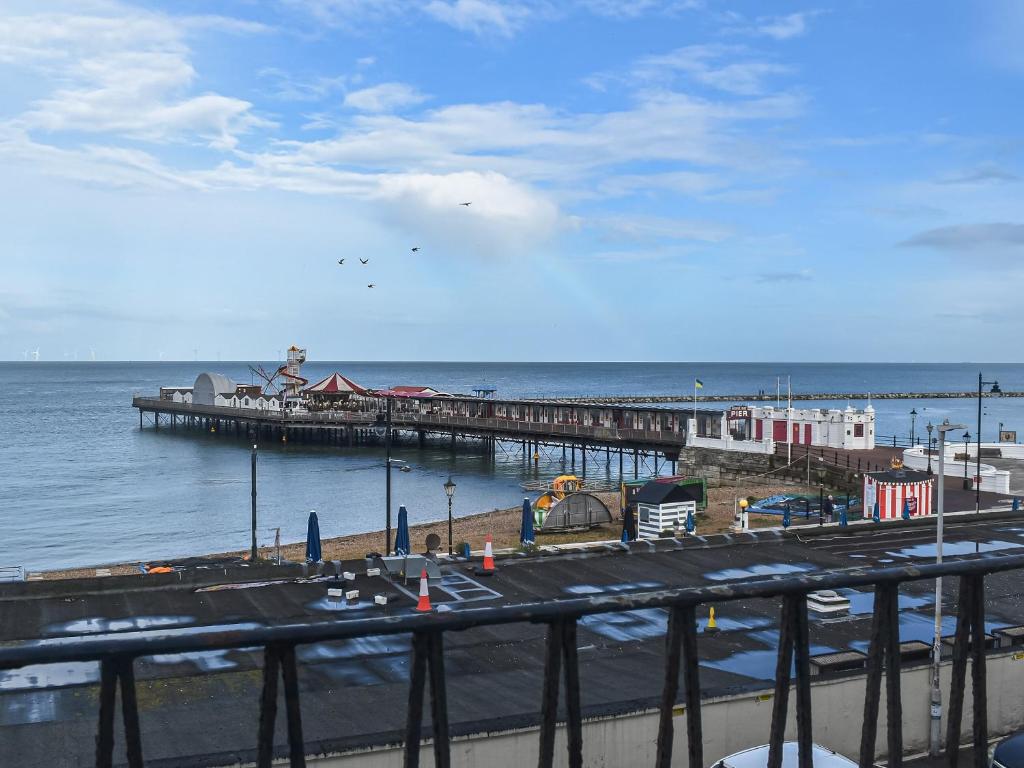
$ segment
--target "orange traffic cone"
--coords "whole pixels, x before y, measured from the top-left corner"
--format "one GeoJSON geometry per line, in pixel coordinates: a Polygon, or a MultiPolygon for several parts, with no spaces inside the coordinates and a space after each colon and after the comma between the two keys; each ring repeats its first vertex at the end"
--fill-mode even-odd
{"type": "Polygon", "coordinates": [[[494,563],[492,545],[492,534],[487,534],[485,541],[485,547],[483,561],[483,571],[494,571],[495,567],[494,563]]]}
{"type": "Polygon", "coordinates": [[[424,568],[421,573],[420,583],[419,598],[416,610],[422,612],[430,612],[432,609],[429,596],[428,581],[426,570],[424,568]]]}

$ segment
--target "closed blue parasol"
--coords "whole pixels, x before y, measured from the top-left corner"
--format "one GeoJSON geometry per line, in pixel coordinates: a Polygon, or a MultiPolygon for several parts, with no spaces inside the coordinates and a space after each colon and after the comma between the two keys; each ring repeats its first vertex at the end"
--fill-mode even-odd
{"type": "Polygon", "coordinates": [[[317,513],[312,510],[309,515],[307,530],[306,555],[307,562],[315,563],[322,561],[322,555],[320,534],[317,513]]]}
{"type": "Polygon", "coordinates": [[[874,505],[872,517],[874,522],[876,523],[880,522],[880,508],[879,503],[877,499],[874,505]]]}
{"type": "Polygon", "coordinates": [[[788,528],[791,524],[791,519],[790,504],[789,500],[787,500],[783,511],[782,524],[784,528],[788,528]]]}
{"type": "Polygon", "coordinates": [[[532,545],[535,541],[533,513],[530,502],[528,498],[524,498],[522,508],[521,541],[522,545],[532,545]]]}
{"type": "Polygon", "coordinates": [[[411,551],[410,539],[408,521],[408,513],[405,505],[400,505],[398,513],[397,530],[395,540],[395,555],[409,555],[411,551]]]}
{"type": "Polygon", "coordinates": [[[902,513],[902,520],[909,520],[911,517],[909,505],[909,501],[905,501],[903,506],[902,513]]]}
{"type": "Polygon", "coordinates": [[[695,522],[693,513],[692,509],[688,509],[685,520],[685,529],[687,533],[691,535],[695,533],[695,522]]]}
{"type": "Polygon", "coordinates": [[[624,512],[623,517],[623,529],[621,537],[621,541],[625,543],[635,540],[635,524],[633,511],[631,507],[627,507],[624,512]]]}

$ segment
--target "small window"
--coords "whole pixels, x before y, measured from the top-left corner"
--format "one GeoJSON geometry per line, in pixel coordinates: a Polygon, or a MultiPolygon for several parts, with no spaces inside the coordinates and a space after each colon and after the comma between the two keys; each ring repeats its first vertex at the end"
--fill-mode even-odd
{"type": "Polygon", "coordinates": [[[641,508],[639,511],[639,521],[641,522],[648,523],[650,520],[650,514],[648,508],[641,508]]]}
{"type": "Polygon", "coordinates": [[[854,424],[854,437],[864,437],[864,424],[854,424]]]}

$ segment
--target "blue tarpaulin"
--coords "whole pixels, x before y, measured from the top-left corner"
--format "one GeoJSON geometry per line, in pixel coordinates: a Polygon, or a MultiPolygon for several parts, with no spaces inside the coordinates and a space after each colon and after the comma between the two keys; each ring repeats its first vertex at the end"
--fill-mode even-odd
{"type": "Polygon", "coordinates": [[[394,547],[396,555],[410,555],[411,549],[408,521],[408,513],[405,505],[400,505],[398,513],[398,517],[397,528],[394,547]]]}
{"type": "Polygon", "coordinates": [[[524,498],[522,508],[521,539],[521,543],[525,545],[533,544],[535,540],[533,513],[530,502],[528,498],[524,498]]]}
{"type": "Polygon", "coordinates": [[[312,510],[309,515],[307,530],[306,555],[306,560],[311,563],[320,562],[322,558],[321,541],[317,514],[312,510]]]}

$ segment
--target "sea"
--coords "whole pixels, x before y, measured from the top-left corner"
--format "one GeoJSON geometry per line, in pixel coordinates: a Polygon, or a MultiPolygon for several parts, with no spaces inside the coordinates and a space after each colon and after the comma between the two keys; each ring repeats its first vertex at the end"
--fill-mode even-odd
{"type": "MultiPolygon", "coordinates": [[[[139,428],[138,413],[130,407],[133,394],[156,395],[160,386],[190,385],[201,371],[217,371],[242,384],[254,381],[247,362],[0,362],[0,565],[40,570],[120,562],[142,562],[248,548],[250,532],[250,450],[245,441],[181,430],[139,428]]],[[[1006,390],[1024,390],[1024,364],[554,363],[310,362],[303,366],[303,375],[313,382],[337,370],[367,388],[422,384],[443,391],[466,392],[483,383],[495,386],[499,397],[692,393],[695,379],[703,381],[702,394],[773,393],[791,383],[793,392],[973,391],[980,370],[1006,390]]],[[[382,451],[371,447],[335,448],[275,443],[261,446],[258,461],[258,540],[261,546],[271,544],[279,528],[282,542],[303,540],[309,511],[316,509],[323,537],[383,529],[385,473],[382,451]]],[[[394,452],[412,471],[393,473],[393,505],[405,504],[412,523],[442,519],[448,512],[443,486],[449,475],[456,484],[453,511],[458,516],[514,506],[522,502],[524,483],[552,478],[562,472],[561,451],[548,453],[534,467],[511,447],[492,462],[476,451],[461,450],[454,455],[440,448],[403,443],[394,452]]],[[[926,424],[948,418],[976,430],[977,400],[875,400],[878,435],[908,437],[914,409],[916,434],[923,437],[926,424]]],[[[988,398],[983,401],[983,440],[995,440],[1000,423],[1024,437],[1024,398],[988,398]]],[[[588,476],[615,482],[618,464],[588,463],[588,476]]],[[[846,401],[807,403],[814,407],[846,407],[846,401]]],[[[278,363],[260,363],[271,371],[278,363]]]]}

